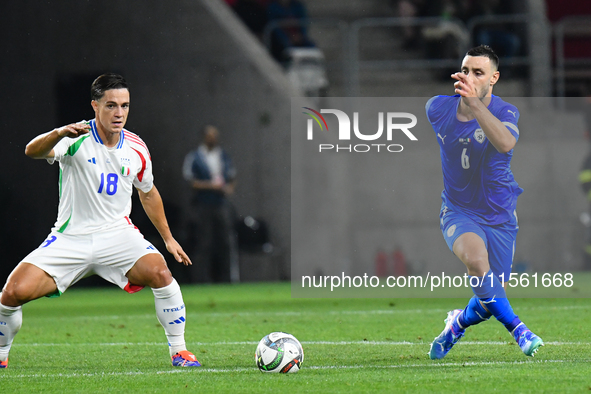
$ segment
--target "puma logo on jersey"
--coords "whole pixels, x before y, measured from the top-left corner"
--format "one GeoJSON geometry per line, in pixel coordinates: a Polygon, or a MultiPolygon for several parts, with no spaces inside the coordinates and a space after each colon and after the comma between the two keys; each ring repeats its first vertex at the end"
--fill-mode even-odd
{"type": "Polygon", "coordinates": [[[440,138],[442,142],[442,144],[446,144],[445,143],[444,139],[447,137],[446,135],[442,137],[439,133],[437,134],[438,138],[440,138]]]}
{"type": "Polygon", "coordinates": [[[448,210],[448,208],[446,205],[441,212],[441,217],[440,222],[442,226],[444,223],[443,218],[446,214],[448,210]]]}
{"type": "Polygon", "coordinates": [[[509,112],[512,114],[513,114],[514,117],[516,117],[516,112],[510,111],[512,110],[506,110],[509,112]]]}

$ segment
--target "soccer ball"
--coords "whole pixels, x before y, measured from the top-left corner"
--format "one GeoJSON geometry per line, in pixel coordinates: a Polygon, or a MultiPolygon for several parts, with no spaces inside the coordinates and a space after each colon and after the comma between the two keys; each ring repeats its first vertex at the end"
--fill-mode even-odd
{"type": "Polygon", "coordinates": [[[257,347],[255,357],[256,364],[260,371],[264,372],[283,373],[295,373],[300,369],[304,359],[304,355],[302,347],[300,343],[293,335],[282,332],[273,332],[262,338],[257,347]]]}

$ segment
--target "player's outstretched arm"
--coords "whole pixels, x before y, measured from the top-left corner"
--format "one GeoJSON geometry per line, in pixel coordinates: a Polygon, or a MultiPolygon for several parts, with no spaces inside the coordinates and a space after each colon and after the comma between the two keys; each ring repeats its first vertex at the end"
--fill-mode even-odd
{"type": "Polygon", "coordinates": [[[173,237],[168,224],[165,214],[162,199],[155,185],[149,192],[145,193],[138,189],[140,200],[147,215],[158,231],[165,243],[167,249],[174,257],[176,261],[185,265],[192,265],[191,261],[178,242],[173,237]]]}
{"type": "Polygon", "coordinates": [[[53,148],[63,137],[75,138],[81,135],[86,134],[90,131],[90,126],[84,122],[77,123],[68,125],[58,128],[46,133],[39,135],[28,143],[25,149],[25,154],[30,157],[36,159],[46,159],[54,156],[53,148]]]}

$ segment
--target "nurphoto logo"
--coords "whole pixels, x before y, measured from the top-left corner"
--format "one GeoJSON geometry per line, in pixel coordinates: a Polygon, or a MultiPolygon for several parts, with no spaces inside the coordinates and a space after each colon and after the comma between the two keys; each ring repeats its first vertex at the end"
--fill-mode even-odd
{"type": "Polygon", "coordinates": [[[352,138],[363,141],[371,141],[374,143],[344,144],[329,144],[325,143],[319,144],[319,152],[335,152],[364,153],[372,151],[379,152],[388,152],[395,153],[404,151],[401,144],[390,143],[395,135],[399,135],[401,131],[410,141],[417,141],[417,137],[409,130],[417,124],[417,120],[416,116],[410,113],[402,112],[378,112],[378,131],[367,134],[367,130],[361,131],[358,111],[353,113],[353,127],[351,127],[351,121],[349,116],[343,111],[336,109],[321,109],[318,111],[308,107],[302,107],[311,112],[302,112],[310,117],[307,121],[307,140],[314,140],[314,121],[317,125],[321,132],[328,132],[329,128],[325,118],[322,114],[330,114],[335,115],[338,122],[338,137],[339,141],[352,141],[352,138]],[[386,132],[385,135],[385,142],[383,136],[385,127],[386,132]],[[387,125],[384,127],[384,118],[387,125]],[[380,139],[384,142],[379,144],[380,139]],[[353,130],[353,137],[351,130],[353,130]]]}

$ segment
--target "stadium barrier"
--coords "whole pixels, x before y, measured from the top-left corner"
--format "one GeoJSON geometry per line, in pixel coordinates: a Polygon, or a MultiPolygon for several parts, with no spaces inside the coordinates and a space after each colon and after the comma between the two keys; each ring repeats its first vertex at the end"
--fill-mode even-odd
{"type": "MultiPolygon", "coordinates": [[[[341,58],[337,60],[327,59],[327,68],[340,70],[344,73],[345,79],[347,96],[352,97],[360,96],[360,71],[365,70],[388,70],[442,69],[456,67],[465,52],[473,43],[475,29],[488,25],[495,24],[510,25],[523,24],[526,29],[530,23],[534,23],[530,14],[516,14],[512,15],[473,17],[466,26],[461,20],[436,17],[404,18],[397,17],[379,18],[362,18],[349,23],[335,18],[310,18],[302,21],[298,20],[272,21],[268,23],[263,32],[263,43],[267,48],[271,48],[271,39],[273,30],[283,27],[303,26],[321,29],[336,29],[341,38],[339,43],[341,58]],[[423,28],[427,33],[434,28],[443,29],[447,31],[456,38],[458,58],[436,59],[403,59],[369,60],[362,59],[360,55],[360,35],[363,30],[375,28],[400,28],[412,26],[423,28]]],[[[533,67],[532,57],[525,55],[508,58],[504,64],[508,67],[515,67],[520,66],[533,67]]]]}
{"type": "Polygon", "coordinates": [[[583,37],[591,40],[591,17],[587,16],[569,16],[563,18],[554,24],[553,28],[555,48],[556,67],[555,72],[556,96],[559,97],[558,104],[560,109],[565,109],[566,82],[567,78],[584,78],[588,79],[591,78],[591,57],[570,58],[566,58],[565,53],[565,40],[567,37],[576,38],[583,37]],[[571,69],[568,74],[566,70],[568,66],[571,69]]]}

